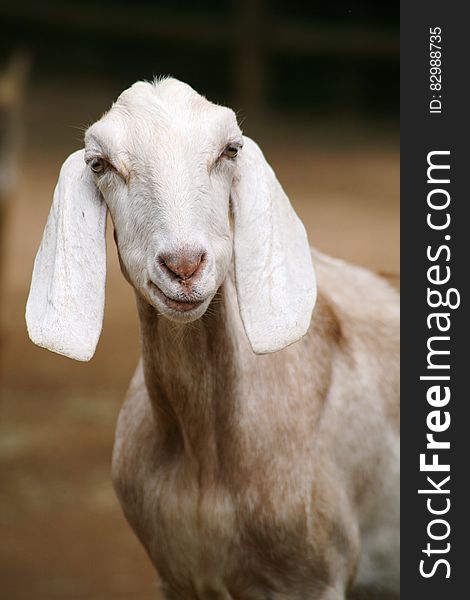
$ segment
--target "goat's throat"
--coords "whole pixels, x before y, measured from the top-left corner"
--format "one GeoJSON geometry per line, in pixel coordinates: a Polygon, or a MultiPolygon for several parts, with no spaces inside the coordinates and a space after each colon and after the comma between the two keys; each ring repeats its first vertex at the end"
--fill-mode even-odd
{"type": "Polygon", "coordinates": [[[145,378],[157,425],[165,430],[169,437],[180,438],[183,448],[192,455],[202,454],[206,457],[212,454],[210,447],[216,452],[221,436],[233,427],[235,407],[236,355],[233,335],[229,330],[233,326],[227,291],[222,289],[203,317],[195,322],[187,324],[174,324],[158,314],[153,308],[139,299],[138,304],[142,335],[142,350],[145,378]]]}

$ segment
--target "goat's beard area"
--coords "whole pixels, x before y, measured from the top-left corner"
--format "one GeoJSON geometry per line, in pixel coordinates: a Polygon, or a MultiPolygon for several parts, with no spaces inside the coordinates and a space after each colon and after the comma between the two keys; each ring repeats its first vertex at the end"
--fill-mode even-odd
{"type": "Polygon", "coordinates": [[[153,281],[148,281],[148,287],[149,295],[148,299],[157,312],[163,316],[175,322],[190,322],[199,319],[206,311],[212,299],[213,295],[201,299],[193,294],[188,297],[183,299],[180,297],[176,298],[167,296],[153,281]]]}

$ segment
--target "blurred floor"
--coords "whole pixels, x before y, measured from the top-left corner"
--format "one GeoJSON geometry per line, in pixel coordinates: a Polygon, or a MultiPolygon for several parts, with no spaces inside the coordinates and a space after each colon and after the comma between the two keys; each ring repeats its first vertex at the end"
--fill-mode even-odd
{"type": "MultiPolygon", "coordinates": [[[[121,514],[110,483],[109,467],[115,421],[138,355],[138,336],[132,291],[120,275],[110,227],[106,315],[102,337],[95,357],[90,364],[76,363],[33,346],[27,339],[23,317],[33,260],[47,215],[59,167],[68,153],[80,147],[80,127],[95,120],[120,90],[109,87],[91,88],[78,82],[65,85],[52,82],[31,87],[27,102],[25,148],[23,152],[18,193],[9,216],[1,318],[0,495],[0,596],[6,600],[97,599],[157,599],[156,578],[147,558],[121,514]]],[[[375,125],[332,121],[306,124],[273,120],[263,125],[246,120],[242,127],[260,143],[309,231],[311,243],[325,252],[379,270],[397,272],[399,264],[399,163],[397,134],[379,130],[375,125]]]]}

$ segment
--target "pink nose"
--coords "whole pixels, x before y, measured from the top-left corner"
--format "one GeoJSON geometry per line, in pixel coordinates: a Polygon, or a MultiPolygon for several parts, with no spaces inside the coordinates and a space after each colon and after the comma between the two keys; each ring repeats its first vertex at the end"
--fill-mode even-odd
{"type": "Polygon", "coordinates": [[[185,281],[188,280],[197,274],[201,270],[204,261],[205,253],[201,251],[178,251],[180,252],[168,253],[163,253],[159,255],[159,263],[164,270],[169,274],[185,281]]]}

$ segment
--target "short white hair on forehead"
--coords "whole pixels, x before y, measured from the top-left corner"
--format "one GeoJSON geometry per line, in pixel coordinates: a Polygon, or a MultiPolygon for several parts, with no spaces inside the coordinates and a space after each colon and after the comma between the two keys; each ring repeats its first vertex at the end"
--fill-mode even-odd
{"type": "Polygon", "coordinates": [[[171,107],[174,111],[180,108],[189,108],[191,101],[195,102],[196,98],[199,103],[211,104],[209,101],[199,94],[187,84],[172,78],[161,78],[156,79],[152,82],[144,81],[137,82],[127,89],[123,91],[114,103],[112,108],[119,108],[130,113],[136,110],[142,109],[163,111],[171,107]]]}
{"type": "Polygon", "coordinates": [[[235,113],[229,108],[211,102],[188,85],[173,78],[158,78],[152,82],[138,81],[120,95],[103,117],[90,127],[85,134],[85,144],[88,156],[101,148],[107,157],[118,154],[121,160],[128,149],[133,158],[153,151],[152,145],[156,143],[172,145],[176,138],[181,147],[194,147],[190,150],[210,150],[241,136],[235,113]],[[203,148],[198,148],[197,144],[202,144],[203,148]]]}
{"type": "Polygon", "coordinates": [[[197,92],[187,84],[173,78],[168,77],[156,79],[152,82],[139,81],[134,84],[120,95],[111,109],[119,109],[130,115],[136,114],[140,115],[148,111],[163,119],[167,118],[174,119],[177,115],[187,120],[202,118],[218,120],[230,120],[232,125],[236,126],[236,115],[230,108],[213,103],[197,92]]]}

